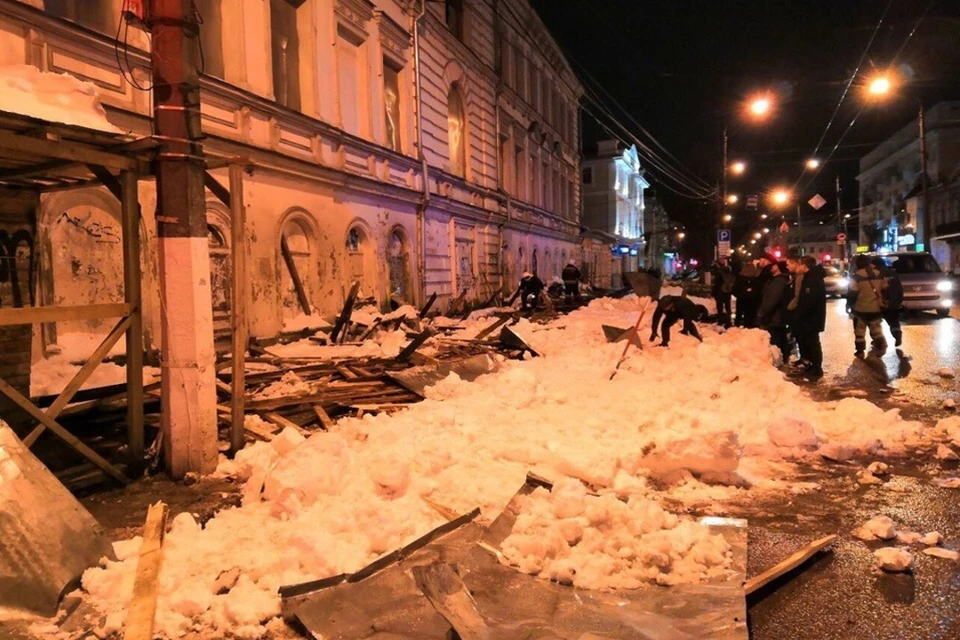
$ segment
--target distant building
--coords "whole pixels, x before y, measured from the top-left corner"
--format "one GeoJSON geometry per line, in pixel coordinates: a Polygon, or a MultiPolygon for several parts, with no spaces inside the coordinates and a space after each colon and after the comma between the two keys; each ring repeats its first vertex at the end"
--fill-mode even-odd
{"type": "Polygon", "coordinates": [[[615,239],[613,250],[620,255],[621,271],[633,271],[649,265],[645,250],[645,213],[644,190],[650,186],[645,178],[635,145],[624,150],[615,140],[599,141],[595,152],[588,153],[582,161],[583,227],[589,231],[602,233],[615,239]]]}
{"type": "MultiPolygon", "coordinates": [[[[923,246],[924,231],[928,231],[931,238],[937,238],[940,233],[938,227],[949,222],[946,218],[952,216],[956,220],[955,207],[952,214],[949,206],[934,207],[934,193],[956,178],[960,165],[960,102],[942,102],[925,111],[928,187],[932,215],[928,221],[922,212],[919,125],[915,119],[862,158],[860,162],[860,218],[859,245],[878,250],[929,250],[933,247],[923,246]]],[[[949,227],[942,230],[948,235],[949,227]]]]}

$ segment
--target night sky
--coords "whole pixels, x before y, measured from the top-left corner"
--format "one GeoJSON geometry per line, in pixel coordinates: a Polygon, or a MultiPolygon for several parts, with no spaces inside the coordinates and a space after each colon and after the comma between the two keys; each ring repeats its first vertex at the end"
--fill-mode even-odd
{"type": "MultiPolygon", "coordinates": [[[[607,106],[635,135],[648,142],[631,118],[653,135],[694,174],[714,186],[720,178],[722,128],[728,127],[730,160],[743,159],[751,166],[747,176],[728,181],[728,192],[741,195],[736,215],[735,242],[747,233],[746,223],[759,224],[757,215],[743,212],[743,196],[798,185],[795,199],[804,202],[818,192],[831,203],[818,212],[803,204],[804,225],[836,220],[834,177],[840,175],[844,211],[857,212],[856,175],[860,156],[915,117],[918,97],[928,106],[945,99],[960,99],[960,2],[952,0],[779,0],[530,0],[585,84],[591,76],[627,113],[618,110],[606,95],[607,106]],[[825,159],[859,111],[858,118],[831,159],[816,177],[803,169],[804,160],[811,156],[886,7],[888,11],[863,63],[860,78],[895,61],[906,82],[883,104],[868,104],[856,82],[836,115],[818,156],[825,159]],[[762,124],[748,120],[743,102],[755,92],[773,90],[778,99],[775,112],[762,124]]],[[[674,182],[658,180],[654,171],[654,190],[666,205],[670,217],[687,225],[687,255],[711,258],[718,205],[674,194],[667,187],[685,191],[674,182]]],[[[609,136],[584,113],[585,144],[609,136]]],[[[789,208],[796,219],[796,200],[789,208]]]]}

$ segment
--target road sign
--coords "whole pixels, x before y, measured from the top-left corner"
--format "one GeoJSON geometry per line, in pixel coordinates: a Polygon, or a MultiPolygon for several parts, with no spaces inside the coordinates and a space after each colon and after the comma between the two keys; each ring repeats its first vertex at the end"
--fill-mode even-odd
{"type": "Polygon", "coordinates": [[[731,245],[729,241],[720,241],[718,244],[718,252],[719,256],[724,257],[729,257],[732,253],[731,249],[731,245]]]}
{"type": "Polygon", "coordinates": [[[824,206],[827,202],[823,197],[817,194],[808,201],[809,205],[816,210],[818,210],[824,206]]]}
{"type": "Polygon", "coordinates": [[[755,195],[748,195],[746,201],[746,206],[747,210],[752,211],[756,211],[758,207],[759,200],[759,196],[755,195]]]}
{"type": "Polygon", "coordinates": [[[729,244],[731,240],[731,231],[726,229],[718,230],[718,243],[725,243],[729,244]]]}
{"type": "Polygon", "coordinates": [[[789,230],[789,226],[786,222],[782,222],[778,230],[782,233],[787,233],[789,230]]]}
{"type": "Polygon", "coordinates": [[[836,237],[837,243],[841,245],[845,243],[847,238],[846,234],[844,233],[838,233],[836,237]]]}

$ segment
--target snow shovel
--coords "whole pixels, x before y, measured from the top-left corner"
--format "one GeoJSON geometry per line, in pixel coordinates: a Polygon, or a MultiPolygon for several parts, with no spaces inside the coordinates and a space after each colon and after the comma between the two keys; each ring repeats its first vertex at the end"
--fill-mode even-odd
{"type": "MultiPolygon", "coordinates": [[[[616,374],[626,357],[630,346],[636,340],[640,325],[649,306],[650,301],[659,297],[661,281],[644,272],[630,272],[623,275],[638,297],[642,297],[645,301],[639,317],[628,338],[624,349],[614,371],[608,379],[613,380],[616,374]]],[[[639,347],[642,351],[642,342],[638,341],[639,347]]]]}
{"type": "Polygon", "coordinates": [[[635,325],[631,330],[626,342],[624,349],[609,380],[613,380],[620,367],[625,360],[629,349],[632,344],[636,342],[642,351],[642,342],[638,338],[639,327],[649,306],[650,298],[645,298],[644,306],[635,325]]]}

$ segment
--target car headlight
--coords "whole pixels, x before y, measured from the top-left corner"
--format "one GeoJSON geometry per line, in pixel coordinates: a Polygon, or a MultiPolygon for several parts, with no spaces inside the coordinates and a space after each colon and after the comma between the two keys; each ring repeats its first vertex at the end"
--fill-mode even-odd
{"type": "Polygon", "coordinates": [[[953,287],[953,281],[945,280],[937,283],[937,290],[943,292],[947,292],[952,291],[953,287]]]}

